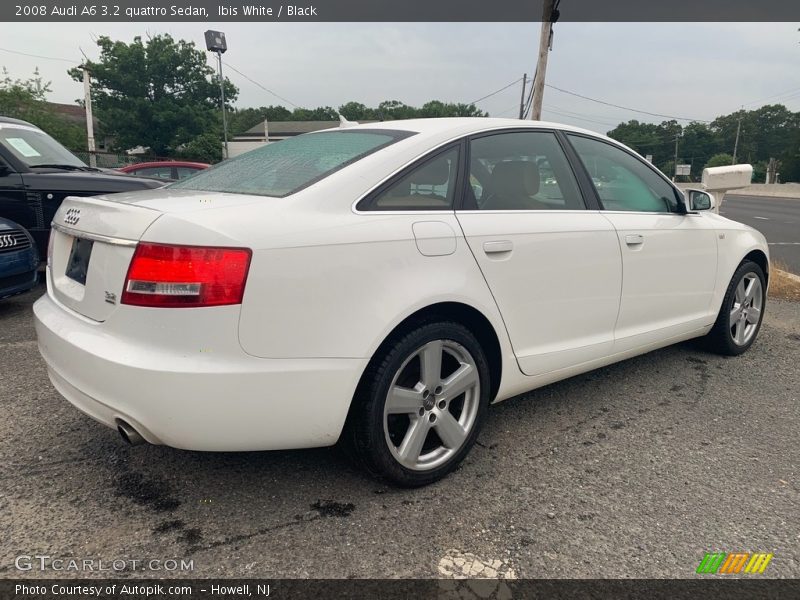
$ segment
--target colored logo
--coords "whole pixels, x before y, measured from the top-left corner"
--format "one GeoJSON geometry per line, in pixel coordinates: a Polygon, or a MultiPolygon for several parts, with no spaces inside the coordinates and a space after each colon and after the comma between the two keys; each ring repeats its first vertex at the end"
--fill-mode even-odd
{"type": "Polygon", "coordinates": [[[774,555],[771,553],[751,553],[741,552],[733,553],[717,552],[715,553],[706,553],[696,571],[699,574],[736,574],[740,573],[755,574],[763,573],[774,555]]]}

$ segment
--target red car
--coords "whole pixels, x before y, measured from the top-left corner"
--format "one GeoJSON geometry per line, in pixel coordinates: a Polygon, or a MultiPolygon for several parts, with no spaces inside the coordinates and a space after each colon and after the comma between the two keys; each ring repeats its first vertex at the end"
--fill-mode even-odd
{"type": "Polygon", "coordinates": [[[132,175],[158,179],[171,180],[178,180],[183,179],[209,167],[211,165],[204,163],[180,161],[154,161],[128,165],[117,170],[132,175]]]}

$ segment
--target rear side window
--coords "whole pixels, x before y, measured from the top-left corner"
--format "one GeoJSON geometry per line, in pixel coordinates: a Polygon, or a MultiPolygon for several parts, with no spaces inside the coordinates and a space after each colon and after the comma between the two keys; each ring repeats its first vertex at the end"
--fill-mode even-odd
{"type": "Polygon", "coordinates": [[[406,173],[373,196],[358,204],[360,210],[394,211],[445,210],[452,210],[457,182],[459,157],[459,147],[453,147],[438,154],[413,167],[406,173]]]}
{"type": "Polygon", "coordinates": [[[604,208],[611,211],[654,212],[679,212],[679,206],[674,188],[652,169],[630,154],[608,143],[580,136],[568,135],[569,139],[590,175],[591,179],[604,208]]]}
{"type": "Polygon", "coordinates": [[[169,188],[282,197],[289,195],[322,179],[334,172],[410,135],[414,132],[382,130],[352,130],[324,132],[303,135],[263,146],[198,173],[194,176],[168,186],[169,188]]]}

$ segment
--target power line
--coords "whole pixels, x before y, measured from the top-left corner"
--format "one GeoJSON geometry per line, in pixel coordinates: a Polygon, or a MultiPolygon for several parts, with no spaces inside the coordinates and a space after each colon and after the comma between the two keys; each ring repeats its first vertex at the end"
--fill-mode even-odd
{"type": "Polygon", "coordinates": [[[476,104],[507,89],[521,81],[523,77],[520,77],[507,85],[495,91],[480,98],[469,103],[470,104],[476,104]]]}
{"type": "Polygon", "coordinates": [[[267,88],[257,81],[251,78],[227,62],[223,61],[226,66],[244,78],[257,86],[270,94],[296,108],[300,108],[298,105],[283,97],[271,90],[267,88]]]}
{"type": "Polygon", "coordinates": [[[553,109],[544,104],[543,111],[562,116],[570,118],[611,127],[618,125],[612,123],[600,121],[563,112],[553,109]]]}
{"type": "Polygon", "coordinates": [[[4,48],[0,48],[0,51],[18,55],[48,60],[60,61],[69,63],[74,64],[81,64],[81,62],[63,58],[46,56],[42,55],[32,54],[19,51],[12,50],[4,48]]]}
{"type": "Polygon", "coordinates": [[[710,123],[711,121],[702,119],[679,117],[672,115],[661,114],[628,107],[593,98],[549,84],[544,84],[548,87],[564,93],[597,103],[633,112],[659,117],[677,120],[701,122],[710,123]]]}
{"type": "Polygon", "coordinates": [[[768,97],[753,101],[745,103],[741,106],[746,106],[759,103],[768,100],[776,98],[783,96],[787,94],[792,94],[796,92],[800,91],[800,88],[794,88],[768,97]]]}

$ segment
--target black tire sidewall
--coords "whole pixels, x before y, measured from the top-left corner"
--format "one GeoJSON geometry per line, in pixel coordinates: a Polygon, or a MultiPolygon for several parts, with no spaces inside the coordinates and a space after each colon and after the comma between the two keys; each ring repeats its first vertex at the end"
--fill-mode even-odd
{"type": "Polygon", "coordinates": [[[758,336],[765,314],[767,298],[767,286],[765,274],[762,269],[757,263],[750,261],[744,261],[737,269],[729,284],[715,328],[720,342],[724,342],[726,353],[733,355],[742,354],[750,348],[758,336]],[[734,341],[731,331],[730,313],[732,309],[735,298],[736,289],[743,278],[750,273],[754,274],[759,278],[762,288],[762,304],[761,313],[754,333],[748,342],[743,345],[739,345],[734,341]]]}
{"type": "Polygon", "coordinates": [[[490,373],[488,363],[480,344],[468,329],[457,323],[442,322],[426,324],[401,337],[392,348],[387,348],[380,365],[374,373],[367,405],[367,430],[362,433],[369,435],[370,460],[379,474],[400,485],[411,487],[425,485],[441,478],[456,468],[473,446],[482,426],[489,404],[490,373]],[[458,343],[470,353],[477,367],[480,383],[480,395],[478,411],[470,433],[459,451],[440,467],[426,471],[417,471],[409,469],[398,462],[387,445],[384,432],[384,409],[390,387],[396,373],[406,359],[423,345],[434,340],[446,340],[458,343]]]}

